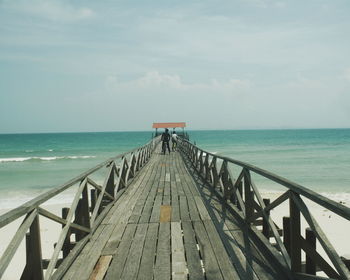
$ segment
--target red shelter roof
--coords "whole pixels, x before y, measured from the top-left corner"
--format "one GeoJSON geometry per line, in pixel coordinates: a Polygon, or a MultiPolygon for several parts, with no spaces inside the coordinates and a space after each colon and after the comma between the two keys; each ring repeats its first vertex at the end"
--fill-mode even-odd
{"type": "Polygon", "coordinates": [[[153,123],[153,128],[182,128],[186,127],[186,123],[184,122],[175,122],[173,123],[153,123]]]}

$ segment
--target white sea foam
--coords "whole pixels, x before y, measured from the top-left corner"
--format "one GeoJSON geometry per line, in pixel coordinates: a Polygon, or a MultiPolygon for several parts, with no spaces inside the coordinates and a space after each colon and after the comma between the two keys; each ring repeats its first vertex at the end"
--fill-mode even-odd
{"type": "Polygon", "coordinates": [[[31,159],[31,157],[19,158],[20,157],[16,158],[0,158],[0,162],[20,162],[25,161],[31,159]]]}
{"type": "Polygon", "coordinates": [[[83,156],[62,156],[44,157],[22,157],[4,158],[0,158],[0,163],[5,162],[21,162],[30,160],[34,160],[49,161],[63,159],[82,159],[95,158],[95,156],[91,156],[85,155],[83,156]]]}

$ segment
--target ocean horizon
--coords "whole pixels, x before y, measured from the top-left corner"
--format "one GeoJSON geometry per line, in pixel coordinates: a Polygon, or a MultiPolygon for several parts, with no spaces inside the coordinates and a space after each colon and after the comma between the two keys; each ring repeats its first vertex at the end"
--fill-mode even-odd
{"type": "MultiPolygon", "coordinates": [[[[249,163],[289,179],[315,191],[330,195],[339,200],[350,198],[350,129],[345,128],[331,129],[258,129],[224,130],[187,130],[191,142],[195,142],[200,148],[216,154],[226,156],[249,163]]],[[[101,162],[113,156],[133,149],[144,144],[152,138],[152,131],[125,131],[121,132],[76,132],[54,133],[28,133],[0,134],[0,209],[7,209],[16,207],[42,193],[60,185],[101,162]]],[[[281,189],[266,180],[256,177],[256,184],[261,191],[276,191],[281,189]]]]}

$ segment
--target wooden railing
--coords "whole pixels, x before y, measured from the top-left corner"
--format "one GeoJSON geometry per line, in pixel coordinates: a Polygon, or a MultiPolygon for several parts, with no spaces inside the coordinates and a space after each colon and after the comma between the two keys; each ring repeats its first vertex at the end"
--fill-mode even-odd
{"type": "Polygon", "coordinates": [[[264,252],[274,259],[285,272],[289,279],[350,279],[349,261],[339,256],[314,217],[313,217],[303,199],[306,198],[316,203],[349,221],[350,217],[350,208],[327,198],[313,191],[279,176],[249,164],[223,156],[216,155],[201,149],[184,139],[179,145],[182,153],[202,179],[221,200],[235,215],[242,223],[249,225],[251,231],[263,246],[264,252]],[[271,203],[268,199],[263,199],[253,180],[252,175],[259,175],[288,189],[271,203]],[[289,205],[289,216],[283,218],[283,229],[279,228],[270,215],[270,211],[286,201],[289,205]],[[319,252],[316,247],[316,239],[330,259],[326,260],[319,252]],[[308,225],[304,237],[301,231],[301,214],[308,225]],[[316,276],[317,271],[323,271],[329,278],[316,276]],[[302,263],[302,250],[306,255],[306,261],[302,263]],[[236,178],[232,174],[233,169],[238,172],[236,178]],[[258,230],[257,225],[262,226],[262,230],[258,230]]]}
{"type": "Polygon", "coordinates": [[[0,230],[21,217],[24,218],[8,246],[3,253],[0,260],[0,277],[1,279],[24,238],[26,242],[26,264],[20,279],[33,279],[37,280],[46,279],[60,279],[88,241],[91,235],[96,229],[113,205],[143,166],[147,163],[154,150],[159,138],[154,138],[148,143],[141,147],[109,159],[66,183],[0,216],[0,230]],[[42,260],[39,216],[43,216],[63,226],[57,243],[53,244],[54,250],[50,260],[42,260]],[[41,205],[69,188],[77,188],[70,208],[62,208],[62,217],[44,209],[41,205]],[[94,181],[91,176],[103,169],[108,169],[102,185],[94,181]],[[75,241],[71,242],[71,235],[75,235],[75,241]],[[62,254],[63,258],[58,257],[62,254]]]}

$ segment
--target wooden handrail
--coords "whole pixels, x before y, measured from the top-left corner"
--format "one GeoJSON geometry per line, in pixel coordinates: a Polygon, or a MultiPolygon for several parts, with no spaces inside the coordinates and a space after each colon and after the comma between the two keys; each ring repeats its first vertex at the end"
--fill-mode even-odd
{"type": "Polygon", "coordinates": [[[227,157],[214,154],[203,150],[183,138],[179,145],[180,150],[187,159],[206,185],[214,190],[214,192],[240,222],[249,226],[253,235],[261,241],[262,250],[271,257],[285,272],[288,279],[321,279],[315,275],[317,269],[308,269],[310,274],[304,273],[302,259],[302,249],[306,254],[307,264],[313,263],[330,278],[343,279],[350,279],[350,272],[342,259],[338,254],[308,209],[302,198],[302,196],[350,221],[350,208],[321,195],[307,188],[280,176],[250,164],[227,157]],[[263,199],[251,176],[251,173],[257,174],[287,188],[285,192],[272,202],[263,199]],[[268,213],[285,201],[289,202],[289,217],[283,217],[283,230],[279,229],[268,213]],[[329,258],[330,264],[316,251],[316,242],[303,237],[301,231],[301,214],[309,226],[307,233],[312,234],[318,241],[329,258]],[[235,179],[230,171],[229,164],[242,168],[235,179]],[[255,225],[263,225],[262,229],[257,229],[255,225]],[[271,243],[270,237],[273,237],[276,244],[271,243]],[[285,236],[284,241],[280,238],[280,234],[285,236]],[[217,160],[222,160],[221,167],[217,160]]]}
{"type": "Polygon", "coordinates": [[[34,255],[34,261],[37,265],[33,271],[29,262],[23,270],[22,277],[33,277],[38,280],[45,279],[52,279],[53,275],[61,275],[60,271],[64,271],[68,267],[61,267],[63,264],[68,266],[77,255],[88,240],[88,236],[93,233],[97,226],[107,214],[114,202],[121,197],[120,195],[135,176],[148,161],[161,137],[156,137],[143,146],[142,146],[108,159],[60,186],[57,187],[43,194],[0,216],[0,229],[24,215],[28,215],[27,216],[0,258],[0,279],[10,263],[21,242],[26,235],[26,232],[30,229],[27,238],[31,244],[35,246],[37,254],[34,255]],[[41,254],[41,246],[38,217],[40,215],[48,218],[52,221],[61,224],[63,227],[51,258],[48,262],[45,275],[43,273],[41,254]],[[60,217],[40,207],[40,205],[78,183],[79,185],[70,208],[68,209],[68,215],[60,217]],[[104,167],[109,168],[103,185],[101,186],[88,177],[104,167]],[[71,243],[65,244],[72,233],[76,234],[76,243],[74,248],[79,248],[79,250],[72,250],[71,243]],[[67,250],[72,252],[66,256],[69,261],[63,262],[59,257],[60,250],[67,250]],[[122,166],[116,167],[116,160],[122,160],[122,166]],[[88,188],[91,188],[91,197],[88,196],[88,188]],[[117,184],[115,184],[114,176],[117,176],[117,184]],[[93,196],[94,193],[98,193],[97,197],[93,196]]]}
{"type": "Polygon", "coordinates": [[[283,177],[263,169],[247,163],[237,160],[233,159],[229,157],[222,156],[208,152],[196,146],[188,141],[184,139],[182,141],[187,143],[196,147],[200,153],[204,153],[221,160],[226,161],[239,166],[273,181],[313,201],[327,209],[331,211],[348,220],[350,220],[350,208],[343,205],[324,196],[301,185],[291,181],[283,177]]]}

